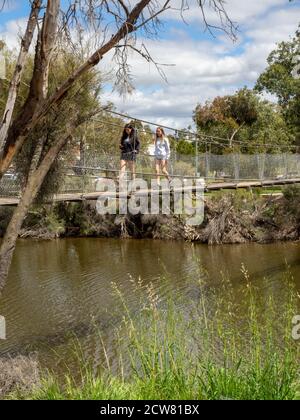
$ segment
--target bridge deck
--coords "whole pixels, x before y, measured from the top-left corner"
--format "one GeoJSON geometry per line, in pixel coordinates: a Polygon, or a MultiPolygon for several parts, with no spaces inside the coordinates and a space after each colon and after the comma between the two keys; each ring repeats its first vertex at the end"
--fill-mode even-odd
{"type": "MultiPolygon", "coordinates": [[[[225,182],[212,183],[206,184],[205,189],[206,192],[230,189],[243,189],[259,187],[278,186],[296,184],[300,183],[300,178],[295,178],[293,179],[287,179],[259,181],[225,182]]],[[[73,193],[59,194],[54,197],[54,202],[74,202],[91,201],[96,200],[100,197],[107,197],[105,198],[114,197],[113,193],[103,192],[94,192],[90,193],[73,193]]],[[[15,197],[0,197],[0,206],[17,206],[19,202],[19,198],[15,197]]],[[[140,190],[134,193],[138,197],[157,193],[157,190],[140,190]]],[[[183,189],[174,188],[173,192],[195,192],[200,188],[192,187],[186,187],[183,189]]],[[[131,194],[121,192],[116,194],[116,198],[130,198],[131,194]]],[[[160,194],[168,193],[170,189],[161,189],[160,194]]]]}

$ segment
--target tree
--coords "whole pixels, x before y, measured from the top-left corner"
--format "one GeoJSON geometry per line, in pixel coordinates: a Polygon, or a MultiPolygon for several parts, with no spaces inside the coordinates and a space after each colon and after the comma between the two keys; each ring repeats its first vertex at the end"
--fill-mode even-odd
{"type": "Polygon", "coordinates": [[[297,78],[295,72],[299,67],[297,65],[300,61],[300,26],[294,38],[287,42],[280,43],[274,51],[272,51],[268,58],[268,66],[264,72],[260,75],[255,88],[258,92],[263,92],[265,91],[274,95],[278,98],[279,105],[282,107],[285,119],[295,137],[295,141],[298,146],[300,146],[300,74],[297,78]]]}
{"type": "MultiPolygon", "coordinates": [[[[160,35],[160,15],[173,8],[182,14],[189,5],[189,0],[182,1],[179,9],[177,0],[138,0],[134,2],[125,0],[71,0],[65,3],[58,0],[30,1],[31,10],[26,31],[22,42],[2,120],[0,144],[0,180],[16,157],[27,144],[34,131],[42,126],[50,114],[59,115],[65,106],[65,102],[78,81],[90,73],[110,51],[114,51],[117,66],[116,71],[117,81],[128,87],[130,83],[127,58],[129,49],[141,54],[143,58],[155,64],[162,74],[162,69],[152,58],[144,44],[145,38],[160,35]],[[93,31],[98,34],[97,45],[94,51],[78,63],[64,81],[58,81],[54,89],[49,90],[49,71],[51,64],[55,62],[55,51],[63,40],[73,46],[73,33],[87,33],[93,31]],[[29,47],[33,40],[33,31],[37,33],[32,73],[27,96],[18,113],[15,106],[22,78],[22,67],[26,59],[29,47]],[[8,116],[12,117],[10,122],[8,116]]],[[[44,180],[65,145],[71,136],[71,132],[86,120],[88,116],[80,117],[80,106],[62,131],[58,130],[50,140],[49,149],[40,163],[42,146],[38,143],[29,166],[30,170],[23,191],[20,203],[12,219],[16,227],[13,231],[11,223],[0,248],[0,291],[4,286],[17,238],[17,233],[31,204],[38,194],[44,180]]],[[[235,28],[226,11],[223,0],[212,0],[208,3],[199,0],[198,4],[206,27],[211,32],[217,27],[209,24],[206,13],[212,9],[220,19],[220,28],[234,38],[235,28]]]]}
{"type": "Polygon", "coordinates": [[[122,132],[125,125],[125,122],[120,118],[112,116],[109,112],[104,111],[99,113],[94,120],[88,122],[79,129],[79,143],[78,145],[81,151],[80,162],[86,166],[92,166],[94,165],[99,166],[99,158],[104,155],[115,155],[120,153],[119,145],[122,132]]]}
{"type": "MultiPolygon", "coordinates": [[[[115,0],[111,2],[95,0],[77,0],[71,1],[69,7],[63,12],[62,28],[59,27],[59,13],[61,5],[59,0],[48,0],[41,27],[38,32],[38,38],[36,46],[35,63],[30,91],[27,99],[21,112],[13,122],[0,146],[0,179],[9,167],[15,155],[19,152],[29,133],[41,120],[53,106],[59,103],[67,94],[76,80],[95,66],[102,60],[103,56],[113,49],[119,62],[117,77],[126,84],[128,80],[128,68],[126,51],[130,48],[138,52],[149,61],[153,61],[147,50],[143,46],[138,49],[135,45],[136,37],[144,31],[145,35],[152,36],[158,34],[159,16],[174,6],[176,2],[169,0],[162,2],[151,0],[141,0],[136,2],[131,9],[129,3],[122,0],[115,0]],[[72,28],[72,22],[80,23],[81,30],[89,23],[98,30],[102,30],[103,38],[100,42],[100,47],[84,62],[74,70],[73,74],[59,86],[54,94],[50,96],[47,95],[47,73],[59,31],[63,29],[67,31],[69,38],[71,33],[68,29],[72,28]]],[[[228,17],[222,0],[212,0],[210,4],[217,14],[221,16],[222,28],[233,35],[235,27],[228,17]]],[[[206,3],[201,1],[199,5],[203,14],[207,28],[211,30],[212,26],[207,23],[206,14],[206,3]]],[[[182,2],[182,8],[188,7],[189,1],[182,2]]],[[[32,14],[35,3],[32,3],[32,14]]],[[[45,2],[41,2],[41,10],[45,2]]]]}
{"type": "Polygon", "coordinates": [[[294,137],[290,131],[284,118],[281,107],[267,101],[260,101],[258,105],[258,114],[257,119],[249,128],[242,131],[243,137],[241,135],[241,140],[244,145],[243,149],[249,153],[257,153],[261,152],[266,153],[282,153],[283,150],[287,151],[292,150],[291,147],[294,141],[294,137]]]}
{"type": "MultiPolygon", "coordinates": [[[[20,203],[8,225],[1,247],[0,260],[0,289],[3,288],[19,232],[30,207],[37,199],[41,200],[52,195],[56,192],[64,178],[66,166],[71,166],[75,158],[76,144],[80,134],[80,127],[89,123],[90,119],[100,112],[99,97],[99,86],[101,82],[101,76],[94,70],[93,74],[87,74],[75,83],[68,97],[64,102],[64,107],[59,107],[59,112],[55,109],[51,110],[41,124],[32,130],[15,161],[15,171],[19,178],[22,189],[22,193],[20,203]]],[[[62,80],[69,74],[77,63],[76,57],[65,49],[59,53],[56,53],[56,60],[49,68],[49,92],[54,91],[57,81],[62,80]]],[[[24,76],[31,72],[33,62],[29,61],[24,69],[24,76]]],[[[25,93],[28,87],[24,85],[25,93]]]]}
{"type": "Polygon", "coordinates": [[[3,117],[1,122],[0,120],[0,154],[4,146],[9,127],[11,123],[13,113],[17,96],[19,84],[20,84],[24,68],[28,54],[29,50],[35,31],[38,22],[38,18],[42,4],[42,0],[34,0],[31,7],[31,10],[24,36],[23,37],[21,43],[20,52],[16,62],[14,73],[11,79],[7,100],[5,108],[3,112],[3,117]]]}
{"type": "MultiPolygon", "coordinates": [[[[81,158],[81,162],[85,162],[89,166],[95,165],[99,167],[101,157],[107,155],[115,156],[119,155],[120,151],[119,147],[121,138],[126,122],[120,117],[114,115],[109,111],[113,111],[113,106],[111,105],[106,111],[102,112],[92,121],[81,127],[80,132],[81,148],[83,151],[84,157],[81,158]]],[[[149,126],[145,125],[138,121],[131,121],[132,125],[138,130],[138,134],[141,141],[142,148],[141,151],[147,153],[149,145],[153,144],[153,135],[149,126]]]]}
{"type": "Polygon", "coordinates": [[[194,119],[197,125],[199,136],[203,135],[208,136],[207,140],[210,144],[211,150],[216,153],[221,153],[234,150],[248,152],[252,153],[256,151],[275,151],[279,145],[289,145],[292,141],[292,137],[278,107],[262,99],[251,90],[244,88],[234,94],[216,98],[212,101],[205,104],[197,106],[194,115],[194,119]]]}

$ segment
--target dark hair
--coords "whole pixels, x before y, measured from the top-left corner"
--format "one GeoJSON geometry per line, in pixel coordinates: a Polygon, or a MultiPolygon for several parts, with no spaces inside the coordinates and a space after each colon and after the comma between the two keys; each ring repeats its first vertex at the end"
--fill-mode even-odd
{"type": "Polygon", "coordinates": [[[126,129],[130,129],[132,130],[130,134],[130,139],[133,139],[135,135],[136,131],[135,127],[131,124],[127,124],[124,129],[121,140],[122,143],[128,136],[128,135],[126,131],[126,129]]]}
{"type": "Polygon", "coordinates": [[[131,129],[131,132],[129,138],[130,140],[129,145],[129,149],[131,148],[133,152],[139,153],[140,149],[140,141],[138,135],[138,130],[131,124],[127,124],[124,129],[123,134],[121,140],[121,150],[127,150],[128,148],[127,144],[125,147],[125,140],[127,139],[128,135],[126,131],[127,128],[131,129]]]}

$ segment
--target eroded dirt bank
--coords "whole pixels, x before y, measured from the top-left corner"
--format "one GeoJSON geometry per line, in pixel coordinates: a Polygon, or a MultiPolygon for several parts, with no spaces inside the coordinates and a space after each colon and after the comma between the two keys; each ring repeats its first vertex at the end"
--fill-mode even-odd
{"type": "MultiPolygon", "coordinates": [[[[288,187],[284,192],[283,196],[275,196],[263,197],[259,195],[244,191],[229,193],[222,193],[206,198],[204,223],[200,226],[192,227],[187,225],[184,216],[158,216],[148,215],[126,216],[98,216],[95,202],[87,202],[78,204],[66,203],[51,206],[47,205],[33,209],[26,219],[20,236],[23,238],[52,239],[63,237],[95,237],[143,238],[169,240],[184,240],[210,244],[231,244],[251,242],[266,243],[276,241],[298,241],[300,236],[300,187],[288,187]]],[[[0,234],[2,237],[13,210],[10,208],[1,208],[0,213],[0,234]]]]}

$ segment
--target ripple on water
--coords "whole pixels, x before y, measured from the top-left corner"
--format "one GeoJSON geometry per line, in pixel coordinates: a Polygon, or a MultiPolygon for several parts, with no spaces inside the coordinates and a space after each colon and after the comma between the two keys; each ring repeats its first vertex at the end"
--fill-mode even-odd
{"type": "MultiPolygon", "coordinates": [[[[103,240],[99,239],[70,239],[50,242],[19,241],[6,289],[0,301],[0,313],[7,318],[8,340],[0,343],[0,353],[30,349],[42,348],[49,359],[54,360],[50,348],[61,348],[63,356],[68,358],[70,335],[75,334],[83,344],[88,354],[97,353],[93,331],[93,322],[100,326],[109,343],[111,329],[120,322],[121,303],[112,292],[112,282],[123,292],[128,307],[134,312],[139,309],[139,300],[146,301],[147,289],[151,283],[156,294],[163,300],[172,293],[182,297],[180,307],[189,306],[192,301],[198,299],[201,293],[206,293],[209,299],[211,290],[218,287],[222,277],[221,272],[231,278],[238,294],[238,289],[244,281],[241,271],[242,262],[248,268],[254,282],[267,294],[269,290],[278,289],[278,294],[283,286],[280,275],[286,268],[286,260],[294,274],[296,286],[300,289],[300,244],[292,244],[225,246],[216,247],[196,246],[180,242],[103,240]],[[142,277],[142,288],[139,294],[133,292],[132,278],[136,281],[142,277]],[[203,286],[201,292],[197,280],[202,280],[203,286]]],[[[110,342],[110,352],[114,353],[113,342],[110,342]]]]}

